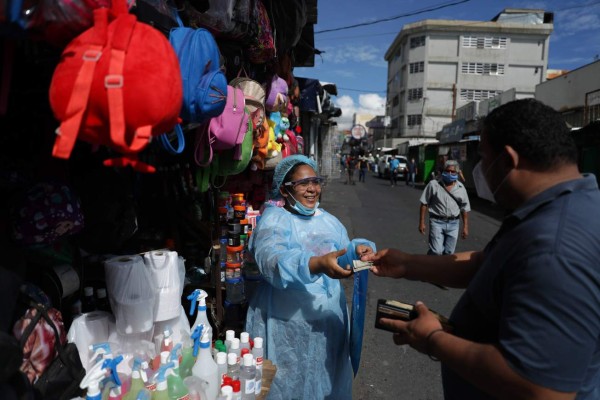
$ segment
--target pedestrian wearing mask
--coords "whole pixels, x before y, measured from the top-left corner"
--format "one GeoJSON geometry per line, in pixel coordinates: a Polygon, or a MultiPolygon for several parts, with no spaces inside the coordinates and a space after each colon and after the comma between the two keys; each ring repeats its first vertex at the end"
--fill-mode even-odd
{"type": "Polygon", "coordinates": [[[381,325],[395,332],[393,339],[397,345],[407,344],[441,362],[445,399],[493,399],[600,400],[600,255],[600,193],[595,175],[581,175],[578,168],[578,153],[569,128],[560,113],[534,99],[521,99],[495,108],[483,121],[479,151],[482,160],[473,173],[479,175],[497,203],[508,212],[496,234],[483,251],[472,251],[437,257],[410,254],[394,249],[385,249],[372,256],[363,257],[363,261],[374,261],[372,272],[376,275],[413,280],[466,289],[450,316],[452,332],[444,331],[440,323],[424,304],[417,302],[415,318],[409,322],[380,318],[381,325]]]}
{"type": "Polygon", "coordinates": [[[469,233],[469,226],[468,213],[470,209],[470,202],[464,185],[458,181],[459,165],[455,160],[447,160],[444,165],[440,180],[431,180],[425,188],[420,199],[421,204],[420,209],[419,230],[422,235],[426,233],[425,216],[429,214],[429,255],[442,255],[454,253],[459,234],[461,215],[463,222],[461,236],[465,240],[469,233]]]}
{"type": "Polygon", "coordinates": [[[352,276],[352,270],[346,268],[350,261],[375,250],[374,244],[364,239],[350,240],[345,228],[338,219],[318,206],[324,179],[318,176],[316,163],[303,155],[293,155],[282,160],[275,168],[271,195],[274,200],[284,198],[284,207],[267,205],[250,239],[249,250],[255,259],[263,279],[250,302],[245,327],[252,337],[263,337],[265,357],[277,365],[277,373],[270,387],[268,399],[352,399],[353,368],[351,364],[352,345],[349,333],[350,325],[345,296],[340,280],[352,276]]]}

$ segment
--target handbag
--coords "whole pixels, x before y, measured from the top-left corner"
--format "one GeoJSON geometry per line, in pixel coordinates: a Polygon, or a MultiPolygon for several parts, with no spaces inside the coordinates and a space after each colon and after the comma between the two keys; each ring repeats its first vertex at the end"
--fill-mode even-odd
{"type": "Polygon", "coordinates": [[[50,328],[54,336],[54,349],[56,353],[55,357],[33,384],[33,388],[35,393],[36,398],[47,400],[68,400],[81,395],[81,390],[79,384],[85,375],[85,370],[82,365],[76,345],[73,343],[62,344],[59,332],[54,322],[50,317],[46,307],[33,301],[32,299],[28,299],[29,306],[36,311],[34,317],[24,330],[20,338],[20,342],[21,348],[24,348],[31,334],[39,323],[43,323],[50,328]]]}

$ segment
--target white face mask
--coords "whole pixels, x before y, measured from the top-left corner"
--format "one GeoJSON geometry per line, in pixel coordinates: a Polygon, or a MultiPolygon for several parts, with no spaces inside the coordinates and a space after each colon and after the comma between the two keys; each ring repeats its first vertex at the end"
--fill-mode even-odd
{"type": "Polygon", "coordinates": [[[473,170],[473,176],[475,183],[477,193],[479,197],[486,199],[493,202],[497,203],[496,195],[499,190],[505,182],[509,175],[512,169],[508,172],[494,190],[491,190],[488,183],[486,179],[487,175],[491,169],[497,161],[503,154],[499,154],[490,165],[485,172],[482,171],[481,160],[477,163],[473,170]]]}

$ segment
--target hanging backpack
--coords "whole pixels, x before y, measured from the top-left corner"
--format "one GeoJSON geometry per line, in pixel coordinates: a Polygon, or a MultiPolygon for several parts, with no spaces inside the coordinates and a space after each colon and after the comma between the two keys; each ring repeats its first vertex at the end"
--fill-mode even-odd
{"type": "Polygon", "coordinates": [[[233,159],[238,160],[242,159],[241,145],[246,135],[248,128],[249,115],[245,107],[245,99],[242,90],[228,85],[226,105],[222,114],[213,118],[206,124],[199,128],[199,131],[196,137],[195,160],[199,166],[208,166],[212,161],[214,151],[229,150],[235,148],[233,159]],[[208,156],[205,154],[208,150],[208,156]]]}
{"type": "Polygon", "coordinates": [[[232,87],[241,89],[244,95],[246,106],[250,114],[254,129],[262,125],[263,120],[265,117],[265,100],[266,94],[264,88],[256,81],[251,79],[246,76],[239,76],[233,79],[230,83],[232,87]]]}
{"type": "Polygon", "coordinates": [[[183,121],[201,123],[222,113],[226,103],[227,87],[227,80],[220,67],[220,55],[218,47],[210,32],[201,28],[196,29],[183,26],[182,21],[178,19],[180,27],[172,29],[169,36],[169,40],[174,49],[179,61],[183,83],[183,103],[181,109],[181,116],[183,121]]]}
{"type": "Polygon", "coordinates": [[[264,64],[274,59],[276,54],[273,33],[267,11],[262,1],[260,0],[256,0],[257,20],[257,35],[252,40],[249,46],[246,47],[246,53],[248,58],[252,63],[259,64],[264,64]]]}
{"type": "Polygon", "coordinates": [[[63,52],[61,60],[54,72],[49,93],[50,103],[55,116],[60,122],[53,150],[53,157],[68,159],[77,139],[106,146],[126,155],[120,158],[105,161],[105,165],[130,165],[143,172],[154,172],[154,168],[137,160],[134,154],[144,149],[152,137],[171,130],[177,122],[182,100],[182,86],[177,58],[168,41],[158,30],[137,21],[136,17],[128,13],[126,0],[113,0],[111,9],[103,8],[94,10],[94,26],[72,40],[63,52]]]}
{"type": "Polygon", "coordinates": [[[281,78],[276,74],[274,74],[268,86],[267,95],[265,102],[265,107],[267,111],[274,112],[281,111],[285,111],[287,107],[288,97],[288,86],[285,80],[281,78]]]}

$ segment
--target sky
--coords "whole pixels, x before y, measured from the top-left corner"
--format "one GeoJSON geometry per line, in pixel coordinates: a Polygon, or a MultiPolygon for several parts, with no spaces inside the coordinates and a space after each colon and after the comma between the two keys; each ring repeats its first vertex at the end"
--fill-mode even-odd
{"type": "Polygon", "coordinates": [[[318,21],[315,27],[315,48],[324,53],[315,56],[315,66],[310,68],[294,68],[294,76],[312,78],[324,82],[335,83],[338,89],[338,95],[332,98],[336,106],[342,109],[342,116],[337,119],[339,129],[351,129],[353,113],[365,113],[375,115],[385,115],[387,65],[384,55],[400,30],[406,24],[427,19],[448,19],[474,21],[489,21],[506,8],[535,8],[554,13],[554,29],[550,39],[548,69],[572,70],[592,62],[600,55],[600,0],[378,0],[318,0],[318,21]],[[354,28],[339,30],[344,27],[398,17],[407,14],[417,14],[354,28]],[[338,29],[327,33],[319,31],[338,29]],[[434,8],[438,10],[426,11],[434,8]]]}

